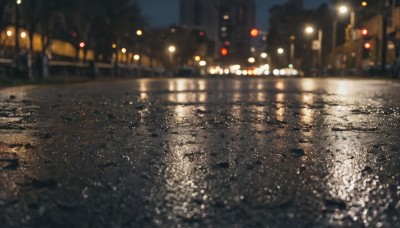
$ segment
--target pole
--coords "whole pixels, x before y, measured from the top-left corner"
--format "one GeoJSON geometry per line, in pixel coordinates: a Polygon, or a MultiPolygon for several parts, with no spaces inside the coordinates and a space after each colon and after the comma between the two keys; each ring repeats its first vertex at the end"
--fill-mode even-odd
{"type": "Polygon", "coordinates": [[[354,40],[355,36],[354,32],[356,16],[354,11],[351,11],[350,17],[350,53],[350,67],[353,68],[355,67],[355,63],[354,58],[355,58],[354,49],[354,40]]]}
{"type": "Polygon", "coordinates": [[[336,18],[333,23],[332,40],[332,56],[333,54],[332,61],[332,65],[333,69],[336,69],[336,51],[337,35],[337,26],[338,22],[336,18]]]}
{"type": "Polygon", "coordinates": [[[382,16],[382,47],[381,64],[381,70],[383,74],[385,74],[387,61],[387,50],[388,46],[387,44],[388,40],[387,33],[388,20],[386,15],[385,12],[382,16]]]}
{"type": "Polygon", "coordinates": [[[16,67],[18,71],[20,68],[20,63],[19,59],[20,51],[20,46],[19,39],[20,31],[19,33],[20,28],[19,21],[20,19],[19,4],[20,3],[16,2],[15,7],[15,49],[16,67]]]}
{"type": "Polygon", "coordinates": [[[295,46],[294,41],[291,41],[290,48],[290,58],[291,64],[295,65],[295,46]]]}
{"type": "Polygon", "coordinates": [[[322,47],[323,35],[323,31],[320,29],[319,28],[318,35],[319,46],[318,57],[318,66],[319,76],[322,76],[322,68],[323,70],[322,61],[323,63],[322,58],[322,47]]]}

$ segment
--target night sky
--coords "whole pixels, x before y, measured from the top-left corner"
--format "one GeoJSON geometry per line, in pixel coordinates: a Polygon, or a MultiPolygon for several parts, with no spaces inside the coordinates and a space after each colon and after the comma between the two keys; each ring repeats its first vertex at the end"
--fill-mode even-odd
{"type": "MultiPolygon", "coordinates": [[[[177,24],[179,20],[179,0],[138,0],[145,16],[149,21],[151,26],[156,27],[168,26],[172,24],[177,24]]],[[[262,29],[266,29],[268,25],[268,9],[272,6],[276,4],[282,4],[284,0],[256,0],[257,8],[257,26],[262,29]]],[[[304,0],[306,7],[311,8],[315,8],[324,3],[328,3],[330,0],[304,0]]]]}

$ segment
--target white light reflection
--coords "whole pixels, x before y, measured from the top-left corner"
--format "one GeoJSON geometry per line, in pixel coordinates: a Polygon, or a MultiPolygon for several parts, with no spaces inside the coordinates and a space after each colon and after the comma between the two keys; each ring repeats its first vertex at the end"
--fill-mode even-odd
{"type": "Polygon", "coordinates": [[[281,81],[280,81],[276,83],[275,86],[276,89],[281,91],[285,89],[285,84],[281,81]]]}
{"type": "Polygon", "coordinates": [[[166,123],[169,129],[176,131],[176,134],[166,134],[165,140],[168,144],[168,153],[165,153],[166,168],[163,177],[166,191],[161,191],[166,195],[162,196],[169,201],[167,206],[172,212],[170,216],[172,220],[181,218],[202,217],[206,216],[208,194],[207,191],[207,183],[202,173],[198,171],[198,167],[208,164],[208,156],[203,156],[201,151],[204,151],[204,143],[199,142],[204,139],[196,135],[207,135],[206,131],[196,127],[196,134],[193,133],[191,125],[204,115],[192,115],[197,110],[205,110],[208,108],[200,103],[197,104],[185,105],[189,102],[193,102],[206,101],[207,97],[206,92],[193,94],[190,90],[203,91],[206,86],[205,81],[192,81],[178,80],[178,82],[171,81],[168,86],[170,90],[169,101],[183,103],[174,105],[169,108],[171,115],[166,123]],[[190,202],[200,199],[205,203],[194,207],[190,202]]]}
{"type": "Polygon", "coordinates": [[[276,102],[278,107],[277,108],[275,112],[276,118],[277,120],[282,121],[284,120],[284,117],[286,113],[286,109],[283,103],[285,100],[285,94],[283,93],[278,93],[276,96],[276,102]]]}
{"type": "Polygon", "coordinates": [[[182,104],[192,104],[203,103],[207,102],[208,96],[206,89],[206,81],[202,80],[188,80],[183,79],[179,80],[169,81],[168,88],[169,92],[167,98],[169,102],[177,103],[182,104]]]}
{"type": "Polygon", "coordinates": [[[303,106],[300,111],[301,121],[302,123],[307,124],[313,124],[314,122],[314,118],[315,110],[312,108],[310,108],[308,107],[314,103],[314,94],[303,94],[301,97],[302,106],[303,106]]]}

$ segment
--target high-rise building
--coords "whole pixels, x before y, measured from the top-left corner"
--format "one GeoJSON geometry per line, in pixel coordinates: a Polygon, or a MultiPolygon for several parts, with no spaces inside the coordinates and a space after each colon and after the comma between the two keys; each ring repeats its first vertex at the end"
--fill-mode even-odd
{"type": "Polygon", "coordinates": [[[180,0],[180,26],[186,26],[191,28],[202,29],[207,33],[207,37],[213,40],[217,41],[218,37],[218,4],[219,0],[180,0]]]}
{"type": "Polygon", "coordinates": [[[186,26],[194,28],[202,28],[207,32],[207,36],[216,42],[216,47],[220,50],[227,50],[227,54],[220,57],[226,62],[236,62],[238,63],[245,62],[251,54],[251,40],[250,31],[255,25],[255,5],[254,0],[181,0],[180,9],[180,22],[182,26],[186,26]]]}

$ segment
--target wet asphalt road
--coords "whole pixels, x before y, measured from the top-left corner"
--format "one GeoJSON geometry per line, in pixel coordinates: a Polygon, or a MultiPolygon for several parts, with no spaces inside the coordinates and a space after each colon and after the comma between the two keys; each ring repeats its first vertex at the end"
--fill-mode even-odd
{"type": "Polygon", "coordinates": [[[328,226],[375,227],[400,227],[400,81],[386,80],[302,79],[139,79],[113,83],[106,82],[58,86],[25,86],[0,89],[0,227],[213,227],[324,227],[328,226]]]}

